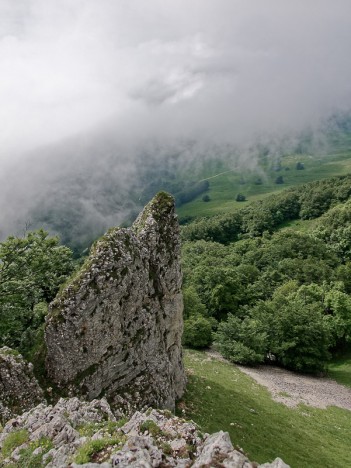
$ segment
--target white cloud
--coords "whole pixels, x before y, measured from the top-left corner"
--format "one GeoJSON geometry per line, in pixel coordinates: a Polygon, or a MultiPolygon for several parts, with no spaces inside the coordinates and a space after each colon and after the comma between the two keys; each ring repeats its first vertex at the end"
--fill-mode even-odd
{"type": "Polygon", "coordinates": [[[85,131],[112,117],[121,129],[135,119],[136,124],[158,133],[160,138],[173,127],[190,136],[205,132],[220,139],[238,139],[262,132],[294,130],[313,123],[327,113],[339,108],[349,108],[351,100],[351,57],[349,53],[351,5],[347,0],[307,2],[217,0],[167,1],[115,0],[0,0],[0,127],[0,143],[3,155],[23,151],[85,131]]]}

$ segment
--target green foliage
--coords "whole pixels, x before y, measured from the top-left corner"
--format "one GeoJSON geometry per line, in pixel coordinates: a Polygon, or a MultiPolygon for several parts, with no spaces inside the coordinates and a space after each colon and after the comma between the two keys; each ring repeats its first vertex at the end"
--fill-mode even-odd
{"type": "Polygon", "coordinates": [[[237,193],[236,200],[237,202],[241,202],[246,201],[246,196],[240,193],[238,195],[237,193]]]}
{"type": "Polygon", "coordinates": [[[276,361],[286,367],[299,371],[307,371],[312,372],[325,370],[326,363],[330,358],[329,349],[332,343],[330,324],[325,318],[319,304],[309,304],[297,298],[293,298],[286,299],[281,297],[272,301],[272,316],[270,321],[269,348],[269,353],[276,358],[276,361]]]}
{"type": "Polygon", "coordinates": [[[224,357],[233,362],[244,364],[252,364],[264,361],[267,350],[267,333],[265,329],[265,325],[261,321],[246,317],[243,321],[229,313],[227,320],[220,323],[215,334],[215,343],[216,347],[224,357]]]}
{"type": "Polygon", "coordinates": [[[45,437],[44,437],[37,440],[29,443],[27,448],[20,450],[20,464],[21,468],[41,468],[43,465],[43,460],[42,462],[43,457],[47,452],[53,448],[53,444],[51,440],[45,437]],[[43,450],[37,454],[32,453],[39,447],[43,450]]]}
{"type": "Polygon", "coordinates": [[[210,240],[226,244],[237,240],[245,236],[261,236],[265,231],[272,232],[285,222],[296,219],[312,219],[320,216],[324,213],[336,202],[346,201],[351,196],[351,176],[349,175],[314,182],[290,189],[255,202],[233,213],[214,216],[209,219],[200,218],[189,224],[182,229],[182,236],[184,240],[210,240]]]}
{"type": "Polygon", "coordinates": [[[296,170],[304,170],[305,168],[303,163],[299,162],[297,162],[296,165],[296,170]]]}
{"type": "Polygon", "coordinates": [[[318,239],[323,241],[331,252],[335,253],[343,263],[347,262],[351,257],[351,202],[346,202],[348,203],[338,205],[327,212],[322,216],[319,219],[315,229],[313,231],[313,236],[318,239]]]}
{"type": "Polygon", "coordinates": [[[94,435],[97,431],[101,431],[105,435],[111,435],[111,436],[115,433],[117,429],[123,426],[128,420],[123,418],[116,422],[110,421],[106,421],[99,423],[94,423],[92,422],[83,424],[77,428],[78,431],[81,436],[90,437],[94,435]]]}
{"type": "Polygon", "coordinates": [[[193,286],[188,286],[190,287],[185,288],[183,292],[184,310],[184,318],[188,319],[189,317],[198,315],[203,316],[207,316],[207,310],[205,305],[201,301],[198,294],[193,286]]]}
{"type": "Polygon", "coordinates": [[[184,330],[182,340],[183,344],[190,347],[195,348],[203,348],[207,347],[211,344],[212,340],[212,324],[210,320],[202,316],[198,315],[199,316],[192,316],[184,321],[184,330]]]}
{"type": "Polygon", "coordinates": [[[240,213],[237,213],[232,215],[216,216],[209,219],[202,218],[183,227],[182,232],[182,236],[183,240],[198,240],[203,239],[209,241],[219,242],[225,244],[231,241],[237,240],[242,231],[242,217],[240,213]]]}
{"type": "Polygon", "coordinates": [[[156,437],[161,435],[162,434],[162,430],[159,427],[153,420],[149,419],[147,420],[145,420],[140,426],[140,432],[143,433],[148,432],[152,437],[156,437]]]}
{"type": "Polygon", "coordinates": [[[2,447],[2,452],[1,454],[3,458],[10,456],[14,449],[20,446],[26,442],[27,442],[29,438],[29,434],[27,430],[23,429],[21,430],[15,431],[10,433],[3,442],[2,447]]]}
{"type": "Polygon", "coordinates": [[[172,455],[173,451],[173,450],[170,444],[166,442],[162,442],[160,445],[160,449],[162,450],[164,454],[168,455],[172,455]]]}
{"type": "MultiPolygon", "coordinates": [[[[93,461],[93,457],[97,455],[107,447],[111,446],[115,447],[116,451],[122,447],[126,440],[125,436],[119,435],[121,436],[107,437],[93,440],[91,439],[87,441],[81,446],[78,449],[74,458],[74,462],[78,464],[84,464],[93,461]]],[[[103,458],[98,461],[104,461],[103,458]]]]}
{"type": "Polygon", "coordinates": [[[284,183],[284,179],[283,176],[279,175],[281,176],[278,176],[275,180],[275,184],[282,184],[284,183]]]}
{"type": "MultiPolygon", "coordinates": [[[[303,192],[299,194],[291,191],[266,200],[241,211],[240,231],[250,233],[250,237],[243,238],[231,244],[222,244],[201,240],[184,243],[183,250],[184,281],[187,293],[193,305],[186,309],[186,319],[191,318],[191,307],[205,317],[204,304],[207,314],[220,322],[215,338],[217,346],[223,355],[234,362],[251,363],[272,359],[282,365],[296,370],[311,371],[324,371],[331,352],[345,346],[351,339],[351,265],[348,261],[351,243],[349,234],[351,218],[350,203],[334,207],[318,220],[312,233],[296,231],[288,228],[275,232],[273,228],[283,220],[299,216],[302,207],[307,210],[307,200],[303,192]]],[[[316,184],[309,188],[314,194],[313,211],[318,209],[317,202],[322,196],[322,188],[331,204],[330,189],[335,196],[344,197],[350,193],[345,184],[351,182],[348,177],[316,184]]],[[[207,229],[204,220],[193,225],[205,232],[214,234],[217,225],[219,237],[223,240],[230,231],[223,230],[223,216],[209,221],[207,229]]],[[[190,345],[197,340],[196,332],[197,328],[191,320],[186,326],[185,342],[190,345]]],[[[197,237],[200,231],[195,231],[190,224],[186,229],[197,237]]]]}
{"type": "Polygon", "coordinates": [[[26,350],[31,341],[30,332],[37,330],[43,321],[46,310],[46,306],[42,303],[52,301],[60,285],[71,272],[73,268],[72,251],[66,247],[60,246],[57,237],[49,237],[47,232],[39,230],[28,234],[22,238],[12,236],[0,244],[0,311],[1,315],[0,326],[0,346],[5,345],[26,350]]]}

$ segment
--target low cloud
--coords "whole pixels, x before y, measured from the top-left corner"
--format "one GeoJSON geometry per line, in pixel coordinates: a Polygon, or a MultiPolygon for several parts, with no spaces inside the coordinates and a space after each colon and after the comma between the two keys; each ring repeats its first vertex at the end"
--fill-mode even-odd
{"type": "MultiPolygon", "coordinates": [[[[308,2],[300,0],[294,2],[229,0],[149,0],[100,0],[2,0],[0,4],[0,157],[2,185],[0,191],[3,227],[15,212],[23,219],[30,206],[57,182],[67,188],[66,181],[88,172],[98,166],[101,177],[112,171],[115,175],[115,184],[122,188],[130,185],[135,173],[135,162],[149,155],[148,148],[157,148],[154,155],[171,153],[173,148],[182,147],[182,157],[195,159],[206,152],[226,153],[222,148],[241,147],[241,162],[250,165],[254,157],[252,141],[275,142],[285,137],[292,143],[301,130],[320,128],[320,122],[333,113],[349,110],[351,105],[351,56],[349,52],[351,5],[348,0],[308,2]]],[[[91,194],[80,193],[85,204],[91,194]]],[[[99,193],[99,182],[94,181],[95,193],[99,193]]]]}

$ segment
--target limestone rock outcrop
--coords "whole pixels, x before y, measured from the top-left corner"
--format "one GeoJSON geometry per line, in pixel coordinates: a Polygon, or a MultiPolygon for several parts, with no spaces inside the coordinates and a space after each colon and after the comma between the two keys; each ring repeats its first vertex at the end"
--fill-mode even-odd
{"type": "Polygon", "coordinates": [[[62,399],[54,406],[41,405],[9,422],[0,435],[0,462],[2,466],[43,466],[50,468],[77,468],[81,466],[88,468],[110,468],[114,467],[125,468],[165,468],[169,467],[188,468],[220,467],[229,468],[290,468],[279,458],[262,466],[252,462],[241,452],[234,449],[228,433],[221,431],[212,435],[200,433],[196,424],[174,416],[168,411],[147,410],[143,412],[136,412],[128,422],[115,420],[106,399],[94,400],[89,403],[73,399],[62,399]],[[8,443],[15,432],[17,444],[8,443]]]}
{"type": "Polygon", "coordinates": [[[173,198],[162,191],[146,206],[130,229],[112,228],[94,245],[88,258],[82,268],[50,305],[46,323],[45,336],[47,350],[46,367],[49,377],[70,396],[81,395],[90,400],[105,396],[115,409],[124,398],[135,408],[141,408],[145,405],[174,409],[175,399],[182,395],[185,385],[181,346],[183,304],[181,290],[179,225],[175,214],[173,198]]]}
{"type": "Polygon", "coordinates": [[[22,355],[8,347],[2,347],[0,350],[0,422],[3,423],[12,417],[20,414],[38,404],[45,401],[43,393],[33,373],[33,365],[27,362],[23,359],[22,355]]]}

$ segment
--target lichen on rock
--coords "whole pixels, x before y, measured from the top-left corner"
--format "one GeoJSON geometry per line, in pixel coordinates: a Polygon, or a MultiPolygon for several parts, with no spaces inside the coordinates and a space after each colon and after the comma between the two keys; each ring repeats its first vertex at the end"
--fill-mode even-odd
{"type": "Polygon", "coordinates": [[[132,407],[139,408],[149,404],[160,408],[173,408],[176,400],[184,392],[185,380],[181,347],[183,301],[181,291],[181,283],[179,225],[175,214],[173,198],[162,191],[146,206],[130,229],[112,228],[93,247],[90,255],[80,271],[64,288],[50,306],[46,322],[45,337],[47,350],[46,367],[48,375],[58,387],[66,390],[68,395],[81,395],[90,400],[104,395],[116,407],[126,399],[132,407]]]}

